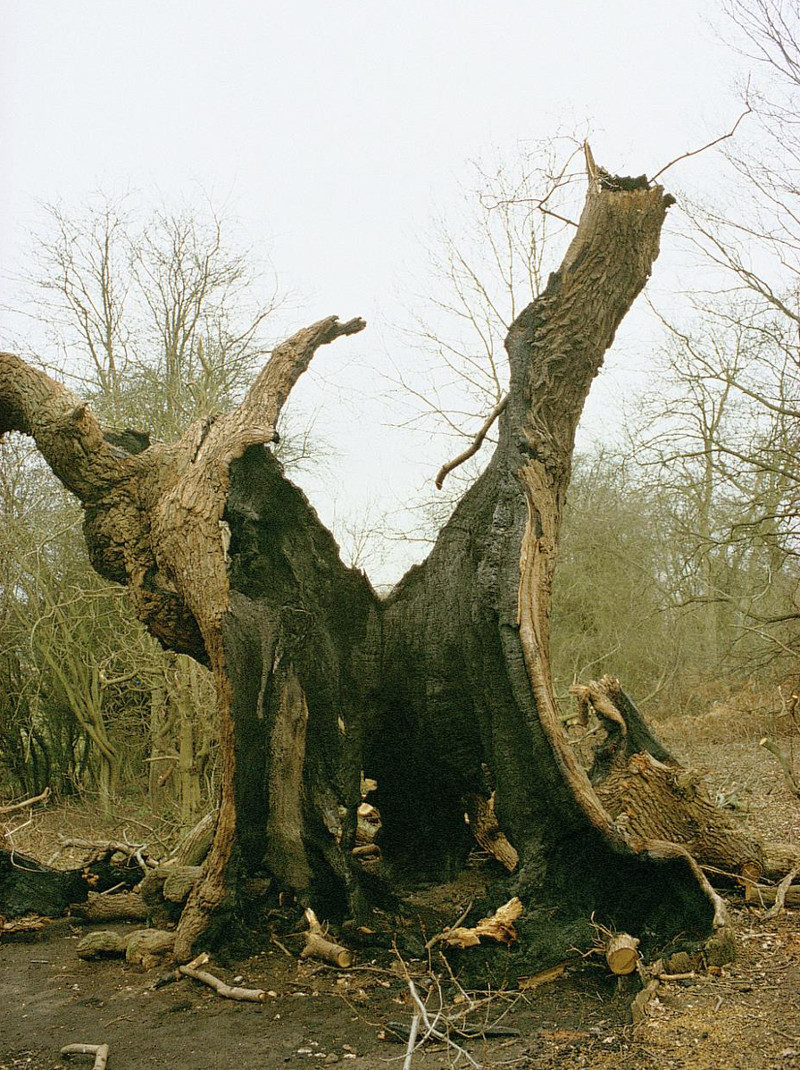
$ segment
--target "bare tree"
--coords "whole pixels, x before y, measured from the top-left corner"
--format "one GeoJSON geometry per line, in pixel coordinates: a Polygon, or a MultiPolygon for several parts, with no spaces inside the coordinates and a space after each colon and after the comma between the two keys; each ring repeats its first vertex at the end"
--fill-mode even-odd
{"type": "Polygon", "coordinates": [[[213,211],[156,212],[143,222],[130,199],[117,202],[103,198],[79,212],[58,204],[48,205],[35,245],[35,264],[27,283],[41,297],[34,308],[66,361],[66,368],[111,424],[146,422],[151,431],[168,440],[180,434],[188,422],[234,403],[269,350],[263,331],[280,303],[275,282],[254,272],[250,251],[234,251],[226,234],[227,223],[213,211]]]}

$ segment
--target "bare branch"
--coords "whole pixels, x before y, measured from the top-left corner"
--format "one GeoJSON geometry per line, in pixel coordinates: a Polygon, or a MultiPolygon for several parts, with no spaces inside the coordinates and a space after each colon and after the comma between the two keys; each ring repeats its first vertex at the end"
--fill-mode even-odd
{"type": "Polygon", "coordinates": [[[699,154],[734,136],[740,124],[746,116],[752,113],[753,109],[751,105],[747,101],[747,107],[739,116],[730,130],[724,134],[696,149],[685,152],[680,155],[665,165],[651,177],[651,182],[655,182],[659,178],[669,169],[676,164],[681,161],[699,154]]]}
{"type": "Polygon", "coordinates": [[[505,409],[508,402],[508,394],[505,394],[493,409],[469,446],[452,460],[441,467],[435,479],[435,486],[440,491],[447,475],[477,453],[494,422],[505,409]]]}

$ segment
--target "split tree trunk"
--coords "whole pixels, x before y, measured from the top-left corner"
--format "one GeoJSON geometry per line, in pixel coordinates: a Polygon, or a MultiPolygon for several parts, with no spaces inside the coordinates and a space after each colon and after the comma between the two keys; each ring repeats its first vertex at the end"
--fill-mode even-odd
{"type": "Polygon", "coordinates": [[[515,889],[527,903],[528,939],[546,941],[549,954],[562,955],[589,917],[628,931],[708,930],[721,917],[687,852],[652,838],[632,835],[605,808],[567,743],[553,697],[549,665],[550,592],[576,428],[590,385],[619,324],[649,276],[670,197],[643,180],[619,182],[595,167],[588,153],[589,189],[583,214],[564,262],[545,290],[513,323],[506,342],[511,366],[510,393],[499,424],[499,444],[486,471],[462,500],[425,563],[412,569],[385,601],[380,601],[363,575],[342,565],[334,539],[268,450],[280,407],[319,346],[364,328],[363,321],[322,320],[280,345],[237,411],[193,425],[173,447],[157,443],[134,456],[109,443],[85,403],[12,355],[0,355],[0,429],[30,433],[55,472],[85,505],[85,539],[100,574],[128,585],[137,613],[163,644],[211,666],[218,696],[222,797],[213,848],[181,918],[175,952],[185,961],[212,920],[223,921],[235,910],[240,878],[266,870],[327,918],[368,908],[353,857],[361,770],[377,780],[385,856],[397,873],[451,876],[463,862],[471,840],[463,815],[476,795],[488,795],[485,766],[495,782],[497,819],[520,856],[515,889]]]}

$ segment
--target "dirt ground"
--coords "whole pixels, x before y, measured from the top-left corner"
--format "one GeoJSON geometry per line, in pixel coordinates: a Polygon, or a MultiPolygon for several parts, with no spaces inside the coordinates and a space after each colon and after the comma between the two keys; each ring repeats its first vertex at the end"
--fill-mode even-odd
{"type": "MultiPolygon", "coordinates": [[[[412,1015],[407,977],[392,951],[361,953],[354,968],[344,971],[295,956],[303,942],[276,923],[273,942],[268,933],[254,955],[229,960],[216,958],[211,968],[221,978],[268,991],[264,1004],[231,1002],[188,978],[154,989],[163,967],[146,973],[115,960],[91,964],[76,957],[75,946],[88,927],[72,918],[58,919],[36,938],[7,940],[0,944],[0,1069],[51,1070],[66,1065],[58,1050],[66,1043],[109,1043],[109,1070],[140,1070],[179,1066],[201,1070],[243,1070],[353,1062],[354,1068],[402,1067],[406,1045],[391,1023],[408,1026],[412,1015]]],[[[593,961],[571,966],[564,976],[532,991],[463,992],[433,951],[431,960],[406,958],[405,965],[430,1011],[444,1010],[441,1022],[479,1034],[470,1039],[450,1034],[467,1052],[433,1042],[416,1051],[411,1065],[418,1070],[475,1064],[489,1068],[667,1068],[745,1070],[800,1067],[800,911],[765,921],[762,908],[744,906],[740,899],[731,909],[738,940],[738,958],[719,975],[662,984],[643,1024],[631,1026],[629,1007],[635,989],[616,983],[593,961]],[[519,1031],[519,1036],[481,1037],[493,1024],[519,1031]]],[[[760,736],[777,728],[765,716],[720,706],[701,718],[674,720],[658,730],[682,760],[704,771],[712,790],[765,838],[800,843],[800,802],[787,787],[773,756],[757,745],[760,736]]],[[[64,814],[46,810],[14,838],[18,849],[42,856],[64,814]]],[[[443,892],[454,921],[471,897],[470,874],[443,892]]],[[[79,835],[97,827],[97,816],[87,809],[66,815],[70,828],[79,835]]],[[[86,1057],[73,1062],[90,1067],[86,1057]]]]}

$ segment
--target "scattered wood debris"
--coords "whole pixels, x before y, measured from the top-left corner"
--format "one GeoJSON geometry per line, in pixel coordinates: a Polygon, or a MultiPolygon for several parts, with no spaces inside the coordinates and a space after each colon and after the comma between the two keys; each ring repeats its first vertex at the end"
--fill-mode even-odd
{"type": "Polygon", "coordinates": [[[556,980],[564,976],[567,967],[569,963],[565,961],[561,963],[532,975],[518,978],[517,987],[522,991],[536,989],[543,985],[556,980]]]}
{"type": "Polygon", "coordinates": [[[488,938],[507,945],[512,944],[518,936],[514,923],[523,912],[523,905],[519,897],[514,897],[496,910],[494,915],[480,920],[474,928],[467,928],[460,925],[444,930],[440,937],[441,941],[450,946],[464,948],[480,945],[481,938],[488,938]]]}
{"type": "Polygon", "coordinates": [[[349,950],[328,940],[324,929],[313,910],[309,908],[304,912],[309,926],[309,931],[305,934],[306,944],[300,954],[300,958],[315,957],[343,969],[349,968],[353,964],[354,958],[353,953],[349,950]]]}
{"type": "Polygon", "coordinates": [[[18,935],[41,931],[50,923],[52,919],[42,917],[38,915],[31,914],[19,918],[7,919],[0,914],[0,938],[11,937],[18,935]]]}
{"type": "Polygon", "coordinates": [[[132,844],[124,840],[94,840],[76,837],[71,837],[59,834],[59,847],[49,861],[51,865],[67,849],[82,850],[88,863],[104,860],[109,861],[116,855],[122,856],[128,865],[136,864],[144,873],[149,867],[153,867],[158,863],[150,856],[146,844],[132,844]]]}
{"type": "Polygon", "coordinates": [[[371,843],[356,846],[352,850],[352,855],[357,858],[376,859],[381,858],[381,850],[378,844],[371,843]]]}

